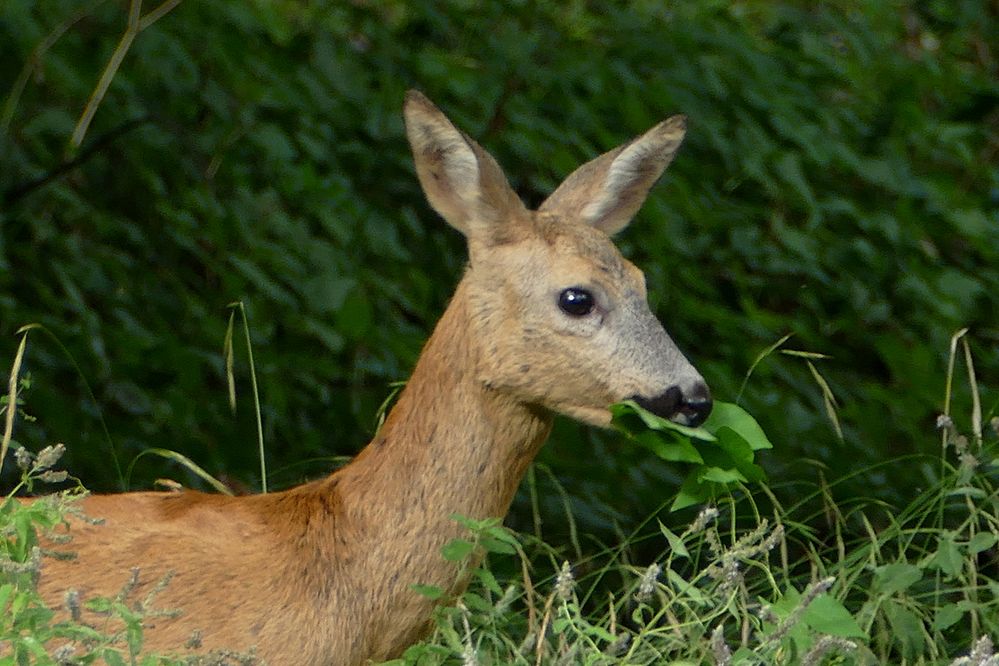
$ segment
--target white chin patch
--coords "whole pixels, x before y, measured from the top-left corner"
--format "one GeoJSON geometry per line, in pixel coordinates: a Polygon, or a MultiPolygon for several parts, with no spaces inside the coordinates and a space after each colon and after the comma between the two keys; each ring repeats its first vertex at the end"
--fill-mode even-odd
{"type": "Polygon", "coordinates": [[[669,420],[680,425],[692,427],[693,426],[692,419],[686,414],[681,411],[670,417],[669,420]]]}

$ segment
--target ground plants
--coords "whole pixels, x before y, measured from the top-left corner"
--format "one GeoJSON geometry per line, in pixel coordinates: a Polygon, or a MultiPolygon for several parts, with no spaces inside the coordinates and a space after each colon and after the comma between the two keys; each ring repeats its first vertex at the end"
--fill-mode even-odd
{"type": "MultiPolygon", "coordinates": [[[[906,456],[939,411],[941,352],[955,327],[974,326],[984,372],[999,370],[995,313],[999,308],[995,83],[995,8],[977,2],[681,3],[502,3],[228,3],[11,0],[0,4],[0,351],[10,357],[17,327],[36,320],[58,331],[90,382],[113,440],[104,437],[95,404],[64,355],[44,349],[31,359],[40,434],[79,433],[67,461],[96,490],[124,489],[112,461],[130,459],[147,447],[176,450],[251,487],[260,487],[254,412],[242,403],[234,421],[224,398],[225,364],[220,349],[227,303],[242,298],[253,321],[269,457],[303,463],[269,468],[278,488],[328,471],[332,453],[351,454],[368,439],[387,384],[404,377],[461,270],[460,239],[441,232],[414,183],[399,116],[404,89],[421,88],[517,173],[515,188],[536,204],[569,169],[673,113],[686,113],[691,127],[679,157],[622,241],[629,257],[645,270],[657,313],[718,395],[732,398],[756,352],[790,331],[800,345],[833,357],[824,372],[844,418],[843,439],[822,413],[824,398],[805,363],[775,354],[760,366],[743,402],[779,444],[768,465],[796,475],[800,459],[871,464],[881,455],[906,456]]],[[[671,471],[612,454],[613,440],[561,426],[544,456],[569,492],[587,529],[612,532],[615,518],[642,516],[671,471]]],[[[910,491],[931,481],[914,474],[857,479],[857,490],[910,491]]],[[[161,475],[147,457],[133,471],[140,487],[161,475]]],[[[522,499],[514,510],[526,525],[530,506],[522,499]]]]}
{"type": "MultiPolygon", "coordinates": [[[[843,497],[848,480],[745,485],[718,498],[677,531],[660,522],[652,533],[639,530],[600,552],[570,561],[565,548],[554,548],[531,535],[515,541],[496,524],[470,524],[472,540],[463,547],[446,549],[444,556],[460,560],[477,543],[490,552],[487,566],[475,570],[476,585],[454,605],[440,610],[434,640],[412,648],[399,664],[432,664],[461,659],[464,664],[704,664],[733,665],[782,664],[996,664],[991,640],[999,632],[999,417],[982,412],[977,399],[972,401],[966,434],[954,426],[949,390],[939,422],[941,447],[937,456],[914,456],[882,466],[933,465],[937,481],[900,507],[861,497],[843,497]],[[774,490],[794,485],[794,503],[780,503],[774,490]],[[649,551],[649,541],[659,552],[638,562],[632,553],[649,551]]],[[[978,395],[969,349],[961,331],[952,341],[950,388],[955,353],[962,350],[973,395],[978,395]]]]}
{"type": "MultiPolygon", "coordinates": [[[[52,493],[30,504],[19,503],[14,496],[22,492],[44,493],[49,484],[60,484],[68,479],[67,472],[54,469],[66,448],[61,444],[46,447],[34,455],[15,442],[9,450],[20,475],[20,482],[0,499],[0,665],[90,663],[100,660],[112,666],[129,663],[160,664],[160,659],[149,657],[137,662],[136,657],[142,646],[141,614],[126,603],[127,589],[116,599],[93,599],[86,603],[122,621],[125,630],[119,633],[100,631],[77,622],[81,601],[77,595],[68,594],[65,601],[70,618],[57,621],[53,609],[47,608],[36,592],[35,583],[44,563],[44,554],[39,545],[38,532],[53,529],[74,506],[82,491],[81,487],[52,493]]],[[[15,408],[8,402],[3,408],[9,410],[15,408]]],[[[10,443],[9,430],[3,442],[10,443]]]]}

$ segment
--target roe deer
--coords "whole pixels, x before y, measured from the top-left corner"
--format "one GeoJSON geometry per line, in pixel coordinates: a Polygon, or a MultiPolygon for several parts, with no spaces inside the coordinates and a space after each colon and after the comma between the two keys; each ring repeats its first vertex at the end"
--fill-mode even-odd
{"type": "MultiPolygon", "coordinates": [[[[269,665],[350,665],[393,658],[427,632],[434,602],[412,590],[412,583],[435,585],[454,596],[466,586],[457,565],[441,558],[441,547],[465,531],[449,517],[457,513],[476,519],[504,516],[526,469],[549,434],[555,413],[606,428],[611,403],[632,398],[659,415],[687,424],[701,424],[712,405],[706,384],[670,339],[647,305],[643,273],[620,255],[608,237],[626,226],[680,146],[686,119],[677,115],[576,170],[535,212],[527,209],[511,188],[496,161],[421,94],[411,90],[405,100],[405,124],[419,179],[430,205],[466,238],[470,261],[452,299],[421,354],[410,380],[374,440],[349,464],[325,478],[283,492],[233,498],[190,491],[91,495],[82,501],[83,512],[103,525],[71,518],[66,529],[72,541],[46,547],[75,552],[75,559],[45,559],[40,579],[42,594],[56,608],[71,588],[83,597],[116,595],[136,569],[132,599],[142,599],[169,573],[173,578],[155,597],[156,609],[179,611],[145,618],[145,651],[250,650],[269,665]]],[[[107,619],[84,612],[84,619],[102,625],[107,619]]]]}

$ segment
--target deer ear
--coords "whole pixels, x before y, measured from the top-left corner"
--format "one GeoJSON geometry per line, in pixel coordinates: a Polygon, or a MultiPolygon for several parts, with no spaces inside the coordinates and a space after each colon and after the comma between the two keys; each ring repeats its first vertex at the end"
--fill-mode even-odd
{"type": "Polygon", "coordinates": [[[494,159],[473,140],[456,128],[444,114],[422,93],[411,89],[406,96],[404,115],[407,135],[411,146],[420,183],[431,206],[451,225],[463,233],[471,241],[490,245],[512,241],[522,236],[528,225],[528,213],[518,196],[514,193],[501,169],[494,159]]]}
{"type": "Polygon", "coordinates": [[[633,140],[585,164],[572,173],[540,207],[539,211],[551,212],[563,217],[574,218],[611,234],[618,232],[626,226],[644,202],[650,189],[673,159],[685,135],[686,117],[678,114],[667,119],[633,140]]]}

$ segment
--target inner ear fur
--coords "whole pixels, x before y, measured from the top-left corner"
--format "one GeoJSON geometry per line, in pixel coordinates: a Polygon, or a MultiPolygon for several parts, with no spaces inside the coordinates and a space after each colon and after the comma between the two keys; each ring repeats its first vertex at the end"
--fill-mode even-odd
{"type": "Polygon", "coordinates": [[[581,166],[571,174],[539,208],[539,212],[549,212],[565,218],[573,218],[612,234],[626,227],[646,199],[649,191],[673,159],[681,144],[686,132],[686,116],[676,115],[665,120],[631,141],[608,152],[581,166]]]}

